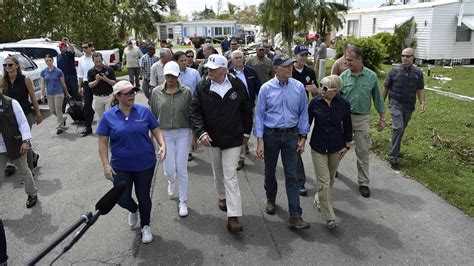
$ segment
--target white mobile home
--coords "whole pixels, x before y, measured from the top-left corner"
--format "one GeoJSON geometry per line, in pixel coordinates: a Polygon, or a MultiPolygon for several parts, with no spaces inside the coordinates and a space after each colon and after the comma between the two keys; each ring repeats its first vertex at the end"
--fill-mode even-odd
{"type": "Polygon", "coordinates": [[[231,36],[237,34],[237,26],[236,21],[220,20],[197,20],[193,21],[178,22],[162,23],[157,23],[158,39],[170,39],[173,43],[178,44],[182,43],[186,39],[193,37],[194,35],[202,37],[221,38],[225,36],[231,36]]]}
{"type": "Polygon", "coordinates": [[[409,5],[390,6],[375,8],[349,10],[348,13],[343,15],[345,19],[345,24],[342,32],[344,36],[366,37],[374,35],[380,32],[388,32],[393,33],[396,28],[413,19],[417,26],[417,31],[415,35],[417,41],[417,45],[415,55],[418,60],[429,61],[439,63],[443,61],[450,61],[461,62],[467,64],[474,62],[474,0],[447,0],[445,1],[420,3],[409,5]]]}

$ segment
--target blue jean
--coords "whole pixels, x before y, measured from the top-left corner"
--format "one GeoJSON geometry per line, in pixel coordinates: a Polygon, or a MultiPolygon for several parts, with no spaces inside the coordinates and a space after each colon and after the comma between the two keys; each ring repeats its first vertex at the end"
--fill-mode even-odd
{"type": "Polygon", "coordinates": [[[404,112],[395,106],[390,106],[390,108],[392,119],[392,126],[393,124],[392,132],[391,147],[389,155],[389,159],[398,159],[400,152],[402,138],[405,130],[410,120],[412,115],[412,111],[404,112]]]}
{"type": "MultiPolygon", "coordinates": [[[[72,96],[75,101],[82,101],[82,98],[78,90],[78,80],[76,75],[66,75],[64,76],[65,80],[65,83],[71,96],[72,96]]],[[[64,114],[65,112],[65,108],[67,101],[66,97],[64,100],[62,110],[64,114]]]]}
{"type": "Polygon", "coordinates": [[[0,263],[3,263],[7,261],[8,259],[7,253],[7,249],[5,233],[3,224],[1,218],[0,220],[0,263]]]}
{"type": "Polygon", "coordinates": [[[268,202],[269,201],[275,201],[277,193],[277,183],[275,173],[279,154],[281,151],[282,160],[284,169],[286,190],[288,201],[290,218],[301,217],[302,213],[297,182],[297,151],[296,153],[298,137],[297,128],[289,132],[273,132],[265,128],[263,137],[264,145],[265,181],[264,185],[268,202]]]}
{"type": "Polygon", "coordinates": [[[118,202],[119,206],[128,210],[129,211],[134,213],[139,209],[141,227],[143,227],[150,224],[150,217],[152,205],[150,194],[151,185],[154,171],[154,167],[143,171],[135,172],[125,171],[114,169],[116,173],[114,177],[114,186],[118,185],[120,182],[124,181],[128,184],[124,192],[118,202]],[[138,205],[134,200],[131,195],[132,191],[133,183],[135,186],[135,194],[138,200],[138,205]]]}

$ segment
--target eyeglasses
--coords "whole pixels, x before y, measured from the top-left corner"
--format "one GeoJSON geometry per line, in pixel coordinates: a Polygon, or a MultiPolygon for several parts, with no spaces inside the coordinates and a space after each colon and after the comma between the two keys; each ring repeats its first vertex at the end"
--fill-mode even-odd
{"type": "Polygon", "coordinates": [[[337,89],[333,89],[325,85],[322,86],[322,91],[327,92],[333,91],[337,91],[337,89]]]}
{"type": "Polygon", "coordinates": [[[193,58],[195,56],[193,55],[188,55],[185,57],[189,58],[193,58]]]}
{"type": "Polygon", "coordinates": [[[3,67],[8,67],[6,66],[11,67],[12,67],[16,64],[11,63],[9,64],[3,64],[3,67]]]}
{"type": "Polygon", "coordinates": [[[90,47],[88,46],[83,46],[82,49],[86,49],[90,47]]]}
{"type": "Polygon", "coordinates": [[[237,43],[231,43],[231,45],[237,45],[237,43]]]}
{"type": "Polygon", "coordinates": [[[117,94],[123,95],[129,97],[135,96],[137,93],[136,91],[132,91],[125,94],[121,93],[119,93],[117,94]]]}
{"type": "Polygon", "coordinates": [[[404,57],[409,58],[414,56],[412,55],[406,55],[402,54],[401,57],[403,58],[404,57]]]}

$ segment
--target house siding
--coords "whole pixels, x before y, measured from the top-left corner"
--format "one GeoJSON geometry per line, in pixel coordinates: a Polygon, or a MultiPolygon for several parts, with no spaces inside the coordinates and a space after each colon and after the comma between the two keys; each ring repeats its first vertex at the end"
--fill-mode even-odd
{"type": "MultiPolygon", "coordinates": [[[[417,26],[417,31],[415,35],[417,40],[417,44],[414,57],[426,60],[449,59],[461,59],[474,58],[474,31],[471,31],[471,42],[455,42],[456,34],[457,18],[460,8],[461,3],[449,3],[441,5],[418,7],[412,7],[400,8],[392,10],[379,10],[373,9],[366,11],[361,10],[347,13],[343,15],[346,21],[343,28],[343,35],[347,35],[348,20],[359,20],[359,37],[369,37],[386,30],[378,28],[383,22],[393,18],[412,16],[417,26]],[[374,34],[373,30],[373,19],[376,18],[376,30],[374,34]]],[[[474,2],[466,2],[464,8],[464,15],[474,15],[474,2]]]]}

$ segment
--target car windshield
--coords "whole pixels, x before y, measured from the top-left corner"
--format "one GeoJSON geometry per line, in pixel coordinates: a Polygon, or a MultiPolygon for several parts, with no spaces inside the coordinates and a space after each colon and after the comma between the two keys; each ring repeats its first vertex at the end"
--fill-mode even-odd
{"type": "Polygon", "coordinates": [[[18,55],[13,55],[13,57],[17,58],[18,62],[19,61],[21,69],[26,70],[32,70],[37,68],[35,64],[30,60],[22,55],[16,54],[18,55]]]}

